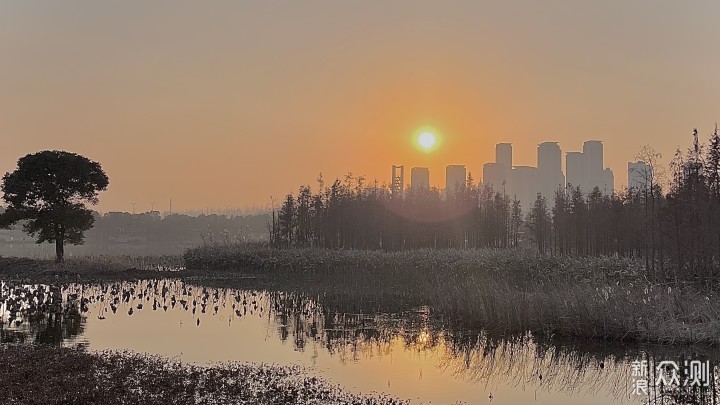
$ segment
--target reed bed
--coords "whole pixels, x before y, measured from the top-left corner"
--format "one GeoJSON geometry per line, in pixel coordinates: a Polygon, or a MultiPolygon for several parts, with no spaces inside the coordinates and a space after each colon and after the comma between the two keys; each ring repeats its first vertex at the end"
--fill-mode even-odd
{"type": "Polygon", "coordinates": [[[230,245],[226,246],[209,246],[188,250],[183,257],[188,269],[202,269],[241,274],[253,274],[274,280],[283,280],[311,290],[324,289],[326,295],[344,291],[351,296],[394,294],[431,307],[434,314],[449,321],[502,333],[532,332],[537,334],[597,338],[620,341],[634,340],[666,344],[720,344],[720,298],[715,291],[699,289],[693,285],[652,283],[645,279],[643,266],[634,260],[612,257],[589,257],[581,258],[540,256],[528,251],[492,250],[418,250],[397,252],[311,249],[275,249],[259,246],[230,245]]]}

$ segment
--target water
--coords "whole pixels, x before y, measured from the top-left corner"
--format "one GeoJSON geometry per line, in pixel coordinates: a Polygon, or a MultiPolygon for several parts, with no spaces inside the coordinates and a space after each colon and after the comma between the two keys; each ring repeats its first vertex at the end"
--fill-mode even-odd
{"type": "MultiPolygon", "coordinates": [[[[529,335],[506,337],[489,336],[480,331],[451,327],[431,315],[431,308],[411,307],[396,313],[338,313],[327,309],[334,306],[331,298],[292,293],[206,288],[177,281],[161,280],[132,283],[112,283],[89,286],[71,285],[62,287],[34,286],[11,288],[4,284],[0,293],[0,341],[84,346],[91,350],[128,350],[160,355],[200,364],[234,361],[304,366],[309,372],[357,393],[383,393],[423,403],[568,404],[648,403],[648,396],[633,394],[632,361],[643,359],[654,365],[659,360],[681,360],[683,353],[675,349],[610,346],[596,342],[585,343],[542,340],[529,335]],[[53,295],[62,296],[63,306],[42,305],[53,295]]],[[[650,387],[652,400],[658,393],[658,387],[650,387]]],[[[677,401],[668,403],[695,403],[677,401]]]]}

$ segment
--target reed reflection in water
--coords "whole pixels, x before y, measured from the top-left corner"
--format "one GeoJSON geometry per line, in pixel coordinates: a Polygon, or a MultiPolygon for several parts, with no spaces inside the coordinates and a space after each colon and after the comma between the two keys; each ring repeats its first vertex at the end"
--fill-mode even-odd
{"type": "Polygon", "coordinates": [[[303,293],[216,288],[170,280],[154,280],[90,285],[18,286],[3,284],[0,293],[0,341],[68,345],[81,344],[96,350],[111,349],[147,352],[203,364],[230,360],[299,365],[352,391],[368,393],[380,392],[424,402],[449,403],[464,401],[471,403],[576,403],[581,395],[583,403],[716,403],[716,386],[703,390],[678,389],[669,390],[650,384],[648,396],[632,396],[631,362],[641,358],[647,360],[648,369],[663,360],[697,357],[697,353],[657,348],[612,346],[599,343],[547,340],[528,335],[514,336],[493,336],[445,324],[427,307],[408,308],[399,312],[347,313],[328,310],[336,307],[332,296],[310,296],[303,293]]]}

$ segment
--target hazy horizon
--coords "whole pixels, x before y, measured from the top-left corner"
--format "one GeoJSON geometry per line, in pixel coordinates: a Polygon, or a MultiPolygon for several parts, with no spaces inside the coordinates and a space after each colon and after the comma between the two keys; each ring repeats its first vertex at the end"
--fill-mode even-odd
{"type": "Polygon", "coordinates": [[[480,181],[483,163],[494,161],[495,143],[513,142],[515,165],[535,165],[537,143],[557,140],[564,152],[582,150],[582,142],[593,138],[605,141],[605,165],[614,171],[616,188],[626,184],[626,165],[646,143],[663,154],[666,166],[677,147],[686,148],[696,126],[705,141],[720,116],[720,51],[717,19],[720,3],[709,1],[682,3],[666,1],[606,2],[458,1],[451,4],[422,1],[384,3],[286,2],[260,3],[221,1],[208,4],[181,1],[101,3],[86,0],[57,3],[0,1],[0,174],[13,170],[18,157],[47,148],[77,152],[101,163],[110,178],[109,191],[100,194],[99,211],[135,211],[165,210],[171,197],[174,211],[201,211],[206,207],[264,207],[305,183],[313,186],[320,172],[327,182],[348,172],[389,184],[392,164],[429,167],[432,185],[443,187],[445,165],[462,164],[480,181]],[[430,154],[414,147],[412,136],[426,125],[436,129],[443,144],[430,154]]]}

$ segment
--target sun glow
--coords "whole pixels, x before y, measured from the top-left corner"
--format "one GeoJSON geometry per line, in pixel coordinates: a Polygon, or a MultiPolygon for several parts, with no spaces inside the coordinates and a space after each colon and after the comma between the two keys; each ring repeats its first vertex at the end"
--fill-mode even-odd
{"type": "Polygon", "coordinates": [[[426,152],[430,152],[436,148],[438,144],[438,138],[433,131],[423,130],[418,134],[416,138],[416,142],[420,149],[426,152]]]}
{"type": "Polygon", "coordinates": [[[430,148],[435,144],[436,140],[435,135],[429,132],[424,132],[419,135],[418,140],[418,144],[425,149],[429,149],[430,148]]]}

